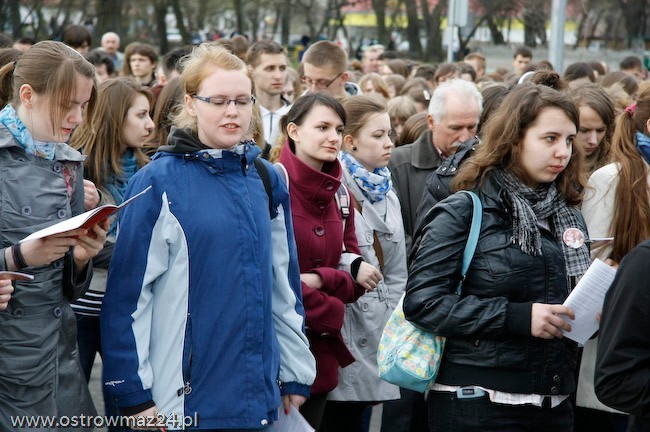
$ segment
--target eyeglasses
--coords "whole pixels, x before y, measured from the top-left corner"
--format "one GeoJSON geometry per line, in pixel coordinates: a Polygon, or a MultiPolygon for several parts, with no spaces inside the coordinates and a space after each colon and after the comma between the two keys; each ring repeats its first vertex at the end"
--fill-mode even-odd
{"type": "Polygon", "coordinates": [[[209,103],[216,106],[220,108],[227,108],[232,101],[236,108],[242,108],[252,106],[256,101],[255,96],[247,97],[242,97],[234,99],[229,99],[221,97],[206,97],[195,95],[194,94],[193,98],[209,103]]]}
{"type": "Polygon", "coordinates": [[[317,88],[318,88],[322,89],[327,88],[336,80],[340,77],[341,77],[344,72],[341,72],[332,79],[330,81],[322,80],[313,81],[313,80],[307,77],[303,76],[301,78],[301,82],[304,84],[308,86],[312,86],[313,85],[317,88]]]}

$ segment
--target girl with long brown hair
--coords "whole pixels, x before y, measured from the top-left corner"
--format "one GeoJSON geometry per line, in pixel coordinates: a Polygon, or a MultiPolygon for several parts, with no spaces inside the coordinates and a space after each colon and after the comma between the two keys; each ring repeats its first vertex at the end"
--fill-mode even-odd
{"type": "Polygon", "coordinates": [[[434,206],[410,267],[404,304],[406,318],[422,329],[447,338],[444,355],[438,375],[427,399],[431,431],[459,432],[483,430],[573,431],[573,416],[569,395],[575,391],[575,372],[578,350],[577,344],[563,337],[563,331],[571,328],[559,315],[574,316],[572,310],[562,305],[577,280],[589,267],[589,254],[586,245],[574,250],[563,243],[563,232],[569,228],[587,229],[576,205],[580,204],[580,159],[573,154],[573,144],[579,123],[578,109],[566,94],[542,85],[525,83],[516,86],[506,97],[485,127],[482,142],[473,157],[464,162],[454,182],[456,191],[467,189],[476,192],[482,204],[482,223],[476,251],[459,296],[454,291],[461,277],[461,264],[473,210],[472,201],[463,193],[456,193],[434,206]]]}
{"type": "Polygon", "coordinates": [[[650,236],[650,171],[647,166],[650,159],[650,89],[641,94],[636,102],[628,107],[617,119],[611,150],[612,163],[596,171],[589,179],[589,187],[586,191],[582,211],[592,237],[614,237],[611,241],[595,247],[592,254],[594,258],[610,259],[617,263],[635,246],[650,236]]]}

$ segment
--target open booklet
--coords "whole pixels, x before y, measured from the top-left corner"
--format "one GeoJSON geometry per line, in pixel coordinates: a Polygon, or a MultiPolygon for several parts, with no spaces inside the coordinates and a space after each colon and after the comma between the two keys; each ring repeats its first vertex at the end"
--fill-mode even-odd
{"type": "Polygon", "coordinates": [[[118,205],[104,205],[73,217],[56,224],[35,232],[21,240],[20,243],[41,238],[81,228],[87,229],[101,222],[130,203],[150,190],[153,186],[148,186],[147,188],[118,205]]]}
{"type": "Polygon", "coordinates": [[[597,314],[601,312],[603,305],[605,296],[615,277],[617,270],[596,258],[565,301],[563,305],[569,307],[575,312],[575,320],[572,320],[565,316],[561,316],[565,321],[569,322],[572,328],[570,332],[563,331],[565,337],[567,337],[583,345],[593,336],[598,329],[599,325],[597,318],[597,314]]]}

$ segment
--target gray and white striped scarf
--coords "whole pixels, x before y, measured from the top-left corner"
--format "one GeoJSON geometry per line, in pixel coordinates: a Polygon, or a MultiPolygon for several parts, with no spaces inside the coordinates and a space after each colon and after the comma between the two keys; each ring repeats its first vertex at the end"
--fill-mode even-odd
{"type": "Polygon", "coordinates": [[[568,205],[554,183],[542,184],[534,190],[526,185],[509,170],[496,170],[495,174],[502,180],[505,187],[505,193],[512,206],[513,228],[512,242],[519,245],[523,252],[530,255],[537,256],[542,254],[542,243],[538,220],[550,217],[551,225],[551,230],[560,243],[563,252],[570,291],[579,279],[586,271],[591,264],[588,246],[584,245],[576,249],[567,246],[562,239],[564,231],[569,228],[577,228],[581,227],[578,210],[568,205]]]}

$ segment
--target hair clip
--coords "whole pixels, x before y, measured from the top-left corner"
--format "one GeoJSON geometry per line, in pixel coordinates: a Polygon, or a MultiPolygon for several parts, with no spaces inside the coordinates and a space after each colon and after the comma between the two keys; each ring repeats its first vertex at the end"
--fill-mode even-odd
{"type": "Polygon", "coordinates": [[[637,105],[638,104],[634,103],[625,108],[626,113],[631,117],[634,115],[637,105]]]}

